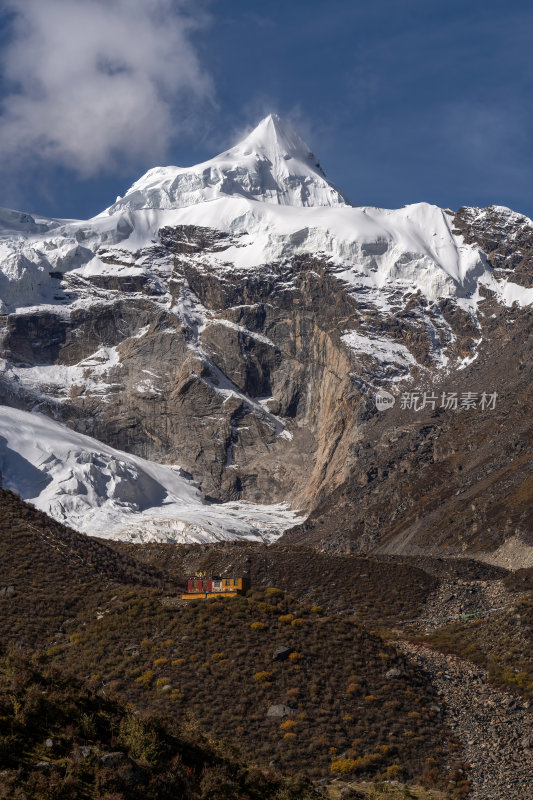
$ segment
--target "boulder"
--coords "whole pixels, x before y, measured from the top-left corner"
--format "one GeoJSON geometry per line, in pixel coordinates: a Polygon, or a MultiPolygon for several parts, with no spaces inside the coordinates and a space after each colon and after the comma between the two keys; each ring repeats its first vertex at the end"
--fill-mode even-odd
{"type": "Polygon", "coordinates": [[[90,757],[92,750],[92,748],[88,746],[80,746],[72,751],[71,757],[74,762],[77,763],[81,762],[90,757]]]}
{"type": "Polygon", "coordinates": [[[272,661],[277,662],[286,660],[294,649],[286,645],[280,645],[273,651],[272,661]]]}
{"type": "Polygon", "coordinates": [[[287,716],[292,717],[295,711],[288,706],[284,704],[274,704],[269,707],[267,711],[266,716],[270,718],[282,718],[287,716]]]}
{"type": "Polygon", "coordinates": [[[103,766],[114,768],[127,765],[134,765],[134,762],[123,752],[118,751],[116,752],[107,753],[101,756],[100,761],[103,766]]]}
{"type": "Polygon", "coordinates": [[[401,677],[403,673],[401,672],[403,671],[398,668],[394,667],[390,669],[385,673],[385,678],[389,680],[389,679],[401,677]]]}

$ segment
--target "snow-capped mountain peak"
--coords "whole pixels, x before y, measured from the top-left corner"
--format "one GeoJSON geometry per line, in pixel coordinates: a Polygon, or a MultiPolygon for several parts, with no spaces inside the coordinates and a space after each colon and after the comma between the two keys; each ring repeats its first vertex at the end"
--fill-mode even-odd
{"type": "Polygon", "coordinates": [[[271,114],[261,121],[255,129],[235,146],[212,159],[189,168],[170,166],[151,169],[104,213],[113,214],[121,210],[137,210],[145,208],[170,209],[182,208],[223,197],[237,197],[286,206],[309,206],[334,207],[350,205],[337,187],[328,181],[318,161],[308,146],[290,126],[277,115],[271,114]]]}
{"type": "MultiPolygon", "coordinates": [[[[454,385],[472,365],[476,393],[484,374],[492,387],[492,342],[509,340],[509,324],[519,325],[510,342],[526,341],[527,307],[532,303],[533,222],[504,208],[461,209],[455,214],[424,202],[393,210],[350,205],[327,180],[307,145],[285,122],[271,114],[235,146],[198,166],[153,168],[107,211],[90,220],[60,220],[0,209],[0,470],[5,485],[77,529],[129,537],[209,540],[240,537],[269,538],[295,521],[295,514],[278,503],[289,502],[306,513],[319,498],[359,471],[361,426],[372,417],[372,394],[384,385],[406,394],[454,385]],[[38,415],[37,410],[69,423],[70,429],[38,415]],[[167,465],[181,464],[183,474],[167,465]]],[[[520,365],[528,362],[525,349],[508,352],[520,365]]]]}
{"type": "Polygon", "coordinates": [[[276,114],[270,114],[261,121],[247,136],[231,149],[217,157],[220,158],[237,159],[251,155],[262,156],[268,159],[273,163],[292,160],[307,163],[324,178],[325,176],[313,153],[309,147],[290,125],[285,122],[276,114]]]}

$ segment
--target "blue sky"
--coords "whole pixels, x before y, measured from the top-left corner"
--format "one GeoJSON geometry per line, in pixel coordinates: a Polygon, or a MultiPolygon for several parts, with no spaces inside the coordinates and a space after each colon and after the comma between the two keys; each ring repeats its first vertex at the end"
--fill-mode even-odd
{"type": "Polygon", "coordinates": [[[312,147],[328,175],[355,203],[392,207],[424,200],[444,206],[503,204],[533,216],[532,93],[533,69],[533,8],[530,2],[403,0],[338,0],[301,2],[224,0],[190,4],[182,0],[21,0],[0,0],[2,64],[0,134],[2,158],[0,204],[58,216],[87,217],[105,208],[145,170],[159,163],[187,165],[212,157],[272,110],[289,119],[312,147]]]}

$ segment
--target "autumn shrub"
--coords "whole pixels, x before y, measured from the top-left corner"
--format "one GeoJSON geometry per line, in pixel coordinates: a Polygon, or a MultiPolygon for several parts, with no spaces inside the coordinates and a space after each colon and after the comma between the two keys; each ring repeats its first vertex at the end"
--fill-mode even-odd
{"type": "Polygon", "coordinates": [[[214,662],[219,662],[225,659],[225,653],[223,652],[216,652],[211,655],[211,660],[214,662]]]}
{"type": "Polygon", "coordinates": [[[136,682],[140,684],[146,688],[149,688],[152,682],[155,673],[151,670],[147,670],[140,675],[140,676],[136,678],[136,682]]]}
{"type": "Polygon", "coordinates": [[[253,676],[254,680],[259,683],[263,683],[271,680],[272,676],[272,672],[268,671],[258,671],[260,672],[256,672],[253,676]]]}
{"type": "Polygon", "coordinates": [[[397,779],[401,777],[403,772],[402,767],[396,764],[386,766],[386,774],[388,779],[393,779],[393,780],[397,779]]]}
{"type": "Polygon", "coordinates": [[[280,725],[280,729],[283,731],[293,731],[296,727],[297,729],[298,723],[294,720],[289,718],[289,719],[284,720],[280,725]]]}

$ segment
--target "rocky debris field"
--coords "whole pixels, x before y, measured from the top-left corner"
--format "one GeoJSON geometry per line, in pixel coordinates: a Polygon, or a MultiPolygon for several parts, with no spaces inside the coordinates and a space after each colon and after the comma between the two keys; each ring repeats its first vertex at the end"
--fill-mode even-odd
{"type": "Polygon", "coordinates": [[[433,684],[444,703],[446,723],[459,739],[463,747],[464,760],[469,766],[469,776],[472,786],[471,800],[531,800],[533,796],[533,711],[531,704],[490,686],[487,681],[487,672],[457,657],[443,655],[418,644],[397,641],[397,645],[411,661],[430,675],[433,684]]]}
{"type": "Polygon", "coordinates": [[[445,578],[440,580],[438,586],[434,592],[430,594],[421,612],[419,621],[415,623],[417,630],[433,631],[443,624],[446,620],[469,615],[483,616],[497,612],[514,605],[517,601],[519,595],[511,592],[506,588],[502,580],[470,580],[445,578]]]}

